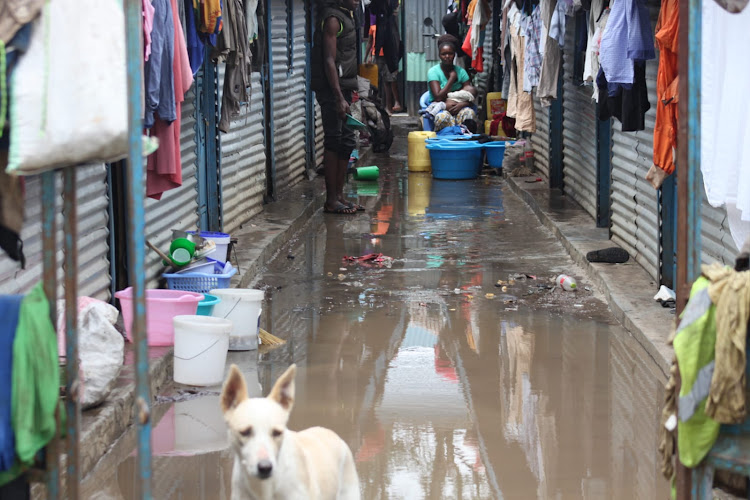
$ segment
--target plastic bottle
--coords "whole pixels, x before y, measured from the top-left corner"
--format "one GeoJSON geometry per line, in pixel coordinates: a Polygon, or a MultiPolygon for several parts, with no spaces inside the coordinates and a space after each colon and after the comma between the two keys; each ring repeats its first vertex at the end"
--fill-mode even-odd
{"type": "Polygon", "coordinates": [[[556,279],[556,283],[562,288],[566,291],[574,291],[577,289],[577,285],[576,280],[572,277],[564,274],[560,274],[556,279]]]}

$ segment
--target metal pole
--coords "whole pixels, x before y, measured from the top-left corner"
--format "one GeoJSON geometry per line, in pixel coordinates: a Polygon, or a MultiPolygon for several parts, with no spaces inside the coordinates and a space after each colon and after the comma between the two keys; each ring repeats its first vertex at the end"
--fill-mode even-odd
{"type": "Polygon", "coordinates": [[[136,498],[147,500],[152,499],[151,478],[151,433],[150,404],[151,400],[149,378],[148,348],[146,336],[145,281],[145,239],[144,170],[141,139],[142,123],[141,85],[143,77],[141,64],[142,60],[141,32],[142,2],[138,0],[125,0],[125,10],[127,43],[128,95],[128,117],[129,121],[127,202],[128,214],[128,249],[130,280],[133,290],[133,322],[132,329],[135,346],[136,378],[136,395],[135,412],[138,435],[138,480],[136,486],[136,498]]]}
{"type": "Polygon", "coordinates": [[[678,267],[677,308],[680,313],[687,301],[692,283],[699,276],[701,260],[701,210],[703,186],[701,182],[700,165],[700,123],[701,47],[701,0],[689,0],[680,4],[680,50],[678,55],[679,61],[680,87],[679,92],[682,97],[679,101],[678,159],[678,267]]]}
{"type": "MultiPolygon", "coordinates": [[[[678,184],[677,273],[676,291],[677,295],[677,313],[680,314],[688,300],[692,282],[698,277],[701,258],[701,217],[702,189],[700,171],[700,103],[702,31],[701,14],[701,0],[688,0],[679,2],[680,27],[679,34],[678,74],[680,74],[679,91],[681,97],[678,104],[679,119],[678,123],[677,180],[678,184]]],[[[691,499],[691,470],[680,464],[678,448],[676,468],[676,491],[678,499],[691,499]]],[[[678,390],[680,382],[678,374],[678,390]]]]}
{"type": "Polygon", "coordinates": [[[78,306],[77,302],[78,288],[77,210],[76,181],[76,167],[69,167],[63,170],[64,255],[64,266],[66,349],[66,381],[67,453],[66,481],[68,494],[67,498],[78,499],[81,475],[79,446],[80,432],[80,418],[78,366],[78,306]]]}
{"type": "MultiPolygon", "coordinates": [[[[41,176],[42,186],[42,222],[43,268],[43,285],[50,309],[50,315],[53,325],[57,325],[56,303],[57,297],[57,243],[56,238],[57,232],[56,215],[55,172],[46,172],[41,176]]],[[[45,458],[47,473],[47,500],[57,500],[60,496],[59,452],[60,448],[60,415],[56,410],[56,425],[55,438],[46,446],[45,458]]]]}

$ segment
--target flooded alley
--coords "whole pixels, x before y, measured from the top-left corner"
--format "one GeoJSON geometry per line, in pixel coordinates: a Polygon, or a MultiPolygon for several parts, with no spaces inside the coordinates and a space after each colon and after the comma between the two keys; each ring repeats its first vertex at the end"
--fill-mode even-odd
{"type": "MultiPolygon", "coordinates": [[[[373,156],[382,173],[378,181],[349,182],[348,193],[367,209],[356,215],[317,214],[295,240],[282,249],[253,286],[267,291],[261,326],[288,343],[272,350],[230,353],[228,363],[238,363],[248,380],[251,396],[267,395],[276,378],[293,362],[298,364],[296,398],[289,425],[294,431],[321,424],[342,436],[355,456],[363,499],[666,499],[669,490],[657,463],[657,433],[664,375],[637,342],[614,321],[600,295],[554,237],[518,197],[505,188],[502,177],[488,175],[473,181],[437,181],[428,174],[406,172],[406,136],[402,129],[388,156],[373,156]],[[579,280],[578,292],[553,288],[552,279],[563,272],[579,280]],[[380,258],[358,259],[369,254],[382,254],[380,258]]],[[[232,458],[218,401],[218,387],[195,390],[180,386],[159,395],[154,410],[153,453],[154,499],[229,499],[232,458]]],[[[135,434],[127,432],[82,483],[84,498],[132,498],[135,473],[135,434]]]]}

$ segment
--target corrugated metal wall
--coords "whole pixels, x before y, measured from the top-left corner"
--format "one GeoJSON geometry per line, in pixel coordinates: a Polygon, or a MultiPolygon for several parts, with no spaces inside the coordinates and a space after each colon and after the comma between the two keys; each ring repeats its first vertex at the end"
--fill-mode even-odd
{"type": "Polygon", "coordinates": [[[727,265],[734,266],[734,262],[738,251],[731,236],[727,219],[726,207],[714,208],[708,202],[704,191],[703,196],[701,230],[701,241],[702,259],[703,263],[719,262],[727,265]]]}
{"type": "Polygon", "coordinates": [[[441,34],[445,32],[442,26],[442,18],[447,11],[447,0],[406,0],[403,4],[405,18],[406,32],[403,36],[406,53],[420,53],[425,55],[427,61],[435,61],[439,60],[436,40],[432,37],[423,35],[441,34]],[[434,29],[424,27],[424,20],[428,17],[432,19],[434,29]]]}
{"type": "MultiPolygon", "coordinates": [[[[183,183],[182,187],[165,192],[161,200],[148,199],[145,206],[146,220],[146,235],[148,240],[161,249],[167,248],[172,236],[171,229],[189,230],[198,228],[198,203],[195,128],[196,123],[195,90],[195,84],[187,94],[182,106],[181,120],[181,156],[183,183]]],[[[146,255],[147,286],[155,288],[163,270],[161,259],[150,250],[146,255]]]]}
{"type": "Polygon", "coordinates": [[[595,104],[591,101],[592,90],[591,86],[581,86],[574,82],[574,52],[575,44],[574,35],[576,23],[571,20],[567,24],[563,57],[564,61],[563,116],[563,175],[564,191],[571,196],[594,218],[596,217],[597,175],[596,134],[596,123],[595,104]]]}
{"type": "Polygon", "coordinates": [[[304,144],[305,118],[304,104],[305,94],[306,49],[305,44],[305,16],[303,0],[292,0],[292,23],[288,25],[288,14],[286,2],[278,0],[271,3],[272,21],[271,31],[273,58],[274,137],[275,141],[276,181],[277,189],[281,191],[290,187],[302,180],[305,170],[305,157],[304,144]],[[293,42],[288,44],[290,34],[293,42]]]}
{"type": "Polygon", "coordinates": [[[109,240],[108,215],[109,199],[107,193],[107,172],[104,164],[83,167],[78,169],[77,178],[78,260],[79,264],[78,281],[79,295],[95,297],[104,300],[108,300],[110,296],[109,240]]]}
{"type": "MultiPolygon", "coordinates": [[[[108,300],[110,295],[109,291],[110,279],[108,253],[108,202],[105,165],[100,164],[77,168],[77,214],[79,278],[78,285],[79,295],[94,297],[103,300],[108,300]]],[[[25,270],[21,270],[19,264],[10,259],[0,250],[0,293],[5,294],[27,293],[42,277],[41,180],[41,176],[31,176],[26,178],[25,219],[21,235],[24,245],[24,253],[27,261],[25,270]]],[[[62,200],[62,178],[57,174],[56,185],[58,214],[57,221],[57,239],[59,250],[57,254],[59,287],[58,296],[62,298],[63,263],[64,254],[62,249],[63,227],[62,200]]]]}
{"type": "MultiPolygon", "coordinates": [[[[660,259],[660,214],[657,191],[644,179],[653,162],[653,134],[656,112],[656,75],[658,67],[658,60],[647,61],[646,80],[651,108],[645,115],[645,130],[637,132],[622,132],[620,122],[613,119],[612,160],[612,186],[611,205],[612,211],[611,228],[612,240],[622,246],[655,279],[659,279],[660,259]]],[[[652,26],[655,26],[658,11],[652,12],[652,26]]]]}
{"type": "MultiPolygon", "coordinates": [[[[266,189],[266,155],[264,141],[264,99],[260,75],[258,72],[252,74],[252,92],[250,105],[242,105],[240,118],[232,121],[230,131],[221,135],[221,177],[223,212],[223,231],[230,233],[251,217],[262,210],[263,199],[266,189]]],[[[225,64],[219,64],[219,91],[221,100],[225,70],[225,64]]]]}
{"type": "Polygon", "coordinates": [[[534,152],[534,166],[548,179],[549,177],[549,135],[550,131],[549,114],[550,107],[543,107],[536,93],[534,95],[534,102],[537,131],[531,136],[531,141],[534,152]]]}

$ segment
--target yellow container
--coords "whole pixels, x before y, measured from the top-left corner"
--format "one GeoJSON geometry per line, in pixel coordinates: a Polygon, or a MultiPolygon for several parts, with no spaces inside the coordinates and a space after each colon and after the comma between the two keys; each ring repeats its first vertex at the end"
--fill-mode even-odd
{"type": "Polygon", "coordinates": [[[409,215],[424,215],[430,203],[430,199],[432,176],[430,173],[422,172],[410,172],[408,175],[408,186],[407,209],[409,215]]]}
{"type": "Polygon", "coordinates": [[[421,131],[413,131],[408,134],[408,170],[415,172],[431,172],[431,164],[429,152],[426,148],[425,139],[437,136],[435,132],[421,131]]]}
{"type": "Polygon", "coordinates": [[[507,101],[503,98],[502,93],[498,92],[492,92],[487,94],[486,100],[487,106],[487,117],[491,119],[493,117],[500,114],[505,112],[507,108],[507,101]]]}
{"type": "Polygon", "coordinates": [[[375,64],[364,63],[359,65],[359,76],[360,76],[369,80],[371,85],[377,88],[378,86],[378,76],[379,78],[378,66],[375,64]]]}

